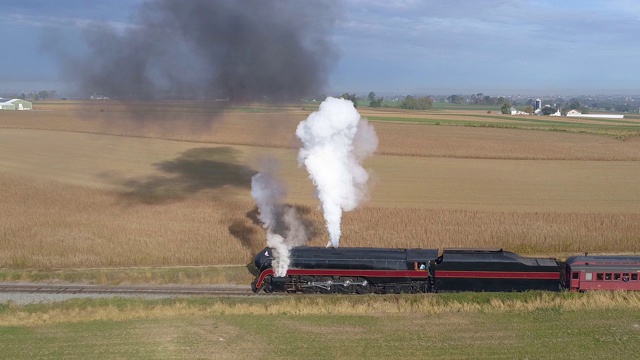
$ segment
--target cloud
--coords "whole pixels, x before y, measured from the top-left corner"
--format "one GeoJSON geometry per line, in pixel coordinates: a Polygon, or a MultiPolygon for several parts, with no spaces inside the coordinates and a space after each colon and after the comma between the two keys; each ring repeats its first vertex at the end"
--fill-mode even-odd
{"type": "Polygon", "coordinates": [[[571,44],[576,40],[609,46],[611,40],[632,40],[640,30],[638,19],[640,14],[640,5],[626,1],[620,1],[617,7],[608,4],[583,2],[563,2],[563,7],[555,2],[530,2],[511,0],[484,0],[468,2],[463,5],[455,5],[448,1],[407,1],[391,5],[374,1],[368,7],[364,1],[349,1],[348,18],[342,25],[348,36],[368,38],[370,41],[395,39],[395,43],[419,42],[425,47],[430,47],[448,42],[457,42],[468,47],[478,43],[489,44],[504,41],[512,43],[516,40],[529,46],[552,44],[571,44]]]}
{"type": "MultiPolygon", "coordinates": [[[[522,87],[561,84],[587,77],[591,79],[585,86],[636,88],[640,77],[633,72],[640,52],[635,45],[637,35],[640,31],[640,2],[633,0],[571,0],[563,1],[541,0],[478,0],[462,2],[443,0],[333,0],[341,8],[333,35],[342,59],[332,75],[333,82],[341,87],[335,91],[352,91],[357,88],[377,86],[381,91],[384,87],[428,89],[435,84],[457,87],[496,86],[501,83],[522,82],[522,87]]],[[[26,49],[33,41],[34,32],[49,29],[70,33],[99,21],[118,31],[125,32],[137,21],[130,19],[131,9],[137,8],[143,0],[95,0],[87,7],[84,0],[30,0],[3,0],[0,16],[0,31],[10,32],[25,45],[12,53],[15,60],[7,60],[5,65],[21,65],[29,69],[51,67],[36,64],[35,51],[26,49]]],[[[82,42],[74,40],[65,45],[73,48],[82,42]]]]}
{"type": "Polygon", "coordinates": [[[92,19],[55,16],[34,15],[30,15],[15,13],[10,14],[4,14],[0,15],[0,21],[8,25],[20,25],[32,27],[47,28],[76,28],[81,29],[92,26],[98,23],[120,31],[122,31],[133,26],[129,23],[116,21],[99,21],[92,19]]]}

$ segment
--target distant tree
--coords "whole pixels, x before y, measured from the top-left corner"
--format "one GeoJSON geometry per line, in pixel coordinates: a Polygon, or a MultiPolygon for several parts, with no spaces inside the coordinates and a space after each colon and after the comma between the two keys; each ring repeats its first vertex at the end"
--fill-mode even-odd
{"type": "Polygon", "coordinates": [[[24,100],[26,99],[26,95],[23,91],[20,96],[20,99],[24,100]]]}
{"type": "Polygon", "coordinates": [[[340,97],[346,100],[349,100],[355,105],[353,106],[357,108],[358,103],[357,102],[357,98],[356,94],[343,93],[340,97]]]}
{"type": "Polygon", "coordinates": [[[463,103],[465,100],[465,98],[459,95],[452,95],[447,98],[447,99],[450,103],[459,104],[463,103]]]}
{"type": "Polygon", "coordinates": [[[417,99],[418,107],[417,109],[420,110],[424,110],[431,109],[433,105],[433,100],[429,97],[421,97],[417,99]]]}
{"type": "Polygon", "coordinates": [[[368,94],[369,106],[372,107],[381,107],[382,105],[383,97],[377,98],[375,92],[371,92],[368,94]]]}
{"type": "Polygon", "coordinates": [[[405,97],[400,106],[401,108],[406,109],[415,109],[417,106],[417,101],[413,96],[409,95],[405,97]]]}
{"type": "Polygon", "coordinates": [[[483,101],[484,104],[491,105],[493,104],[493,98],[490,96],[484,96],[483,101]]]}
{"type": "Polygon", "coordinates": [[[45,90],[41,90],[43,91],[39,91],[36,95],[36,100],[47,100],[49,97],[50,96],[49,91],[45,90]]]}
{"type": "Polygon", "coordinates": [[[484,98],[483,93],[478,93],[476,94],[472,94],[471,97],[471,101],[475,104],[483,104],[484,102],[484,98]]]}
{"type": "Polygon", "coordinates": [[[553,114],[557,112],[558,108],[557,110],[555,107],[550,106],[546,106],[541,109],[542,116],[543,115],[544,115],[548,116],[553,114]]]}
{"type": "Polygon", "coordinates": [[[401,104],[400,107],[404,109],[425,110],[432,108],[433,100],[429,97],[414,98],[414,97],[409,95],[405,97],[405,98],[401,104]]]}
{"type": "Polygon", "coordinates": [[[577,98],[571,98],[568,104],[568,108],[571,110],[576,109],[580,109],[581,107],[581,105],[577,98]]]}
{"type": "Polygon", "coordinates": [[[524,111],[530,114],[534,113],[533,112],[533,107],[531,105],[527,105],[524,109],[524,111]]]}
{"type": "Polygon", "coordinates": [[[617,112],[629,112],[630,108],[629,109],[629,105],[625,104],[619,104],[614,106],[614,110],[617,112]]]}
{"type": "Polygon", "coordinates": [[[504,104],[505,102],[505,101],[504,97],[501,96],[497,98],[496,103],[497,104],[504,104]]]}
{"type": "Polygon", "coordinates": [[[504,114],[509,114],[511,113],[510,108],[511,108],[511,104],[509,102],[505,102],[501,107],[501,113],[504,114]]]}

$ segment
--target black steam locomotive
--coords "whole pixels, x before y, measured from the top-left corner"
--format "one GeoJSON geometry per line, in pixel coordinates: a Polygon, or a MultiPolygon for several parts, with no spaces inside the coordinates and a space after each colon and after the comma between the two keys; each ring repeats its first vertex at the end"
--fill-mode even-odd
{"type": "Polygon", "coordinates": [[[255,256],[254,264],[259,273],[252,284],[253,291],[303,293],[411,293],[473,291],[515,291],[538,290],[558,291],[563,288],[565,273],[557,260],[552,258],[529,258],[499,249],[445,249],[441,252],[435,249],[335,248],[300,247],[291,249],[289,267],[285,277],[276,277],[272,266],[273,252],[267,247],[255,256]]]}
{"type": "Polygon", "coordinates": [[[407,293],[480,291],[517,291],[538,290],[557,291],[564,289],[571,291],[616,290],[640,291],[640,256],[571,256],[564,264],[553,258],[529,258],[499,249],[445,249],[441,252],[433,249],[332,248],[299,247],[291,249],[289,269],[284,277],[276,277],[272,267],[273,251],[267,247],[255,256],[254,263],[258,273],[252,285],[253,291],[307,293],[407,293]]]}

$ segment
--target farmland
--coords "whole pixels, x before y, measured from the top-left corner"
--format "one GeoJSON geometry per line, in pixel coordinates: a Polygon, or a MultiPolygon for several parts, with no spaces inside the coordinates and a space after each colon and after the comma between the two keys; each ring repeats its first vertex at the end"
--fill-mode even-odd
{"type": "MultiPolygon", "coordinates": [[[[265,246],[264,231],[257,223],[249,191],[250,177],[260,170],[264,158],[279,159],[279,174],[288,187],[287,203],[295,205],[314,227],[311,245],[325,245],[327,236],[311,182],[296,161],[298,142],[294,135],[296,125],[315,108],[307,104],[286,106],[254,105],[224,107],[197,103],[161,103],[61,102],[38,102],[34,112],[0,112],[0,188],[5,189],[0,207],[0,267],[15,269],[44,268],[80,268],[246,264],[255,252],[265,246]]],[[[640,252],[640,154],[639,119],[632,117],[604,123],[591,120],[514,117],[477,110],[452,109],[415,112],[392,109],[361,109],[361,113],[371,120],[381,141],[377,153],[364,165],[373,172],[369,202],[343,217],[342,246],[437,247],[500,247],[521,253],[564,257],[574,253],[640,252]]]]}
{"type": "MultiPolygon", "coordinates": [[[[252,277],[244,266],[266,243],[250,193],[250,177],[260,171],[266,159],[278,159],[278,174],[288,188],[287,203],[295,207],[310,225],[311,245],[324,246],[328,237],[312,184],[296,159],[299,144],[294,135],[297,124],[318,105],[271,106],[262,104],[233,106],[175,102],[155,103],[67,102],[38,102],[33,112],[0,112],[0,281],[83,282],[97,284],[168,283],[199,284],[222,283],[248,284],[252,277]]],[[[0,303],[0,357],[9,358],[146,358],[288,358],[421,357],[432,352],[454,358],[579,358],[600,357],[633,358],[638,352],[639,294],[622,292],[572,293],[525,292],[516,294],[464,293],[457,294],[333,296],[259,296],[251,298],[119,299],[75,299],[59,303],[23,305],[0,303]]],[[[341,246],[406,247],[500,247],[523,254],[563,257],[578,253],[640,253],[640,118],[608,122],[575,119],[519,118],[473,109],[448,108],[422,112],[387,109],[360,109],[373,124],[381,142],[375,155],[364,164],[372,173],[369,201],[343,216],[341,246]]]]}

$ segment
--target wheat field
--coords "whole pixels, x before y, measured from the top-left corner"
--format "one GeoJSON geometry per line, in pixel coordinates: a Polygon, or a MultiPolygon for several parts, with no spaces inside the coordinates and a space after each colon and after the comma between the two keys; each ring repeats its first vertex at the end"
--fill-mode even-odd
{"type": "MultiPolygon", "coordinates": [[[[198,105],[185,111],[182,104],[129,104],[121,106],[96,102],[44,103],[38,112],[0,112],[0,268],[65,268],[245,264],[265,245],[265,233],[256,220],[256,209],[249,195],[250,177],[260,170],[263,158],[279,159],[280,175],[289,188],[287,203],[296,207],[312,227],[311,245],[323,246],[328,238],[311,182],[296,161],[295,125],[312,111],[301,106],[278,107],[252,106],[221,109],[198,105]]],[[[377,153],[365,164],[373,172],[370,200],[355,211],[343,214],[341,246],[406,247],[500,247],[519,253],[562,257],[587,251],[591,253],[640,253],[640,144],[637,137],[616,138],[602,135],[562,132],[373,121],[381,142],[377,153]]],[[[413,112],[393,111],[393,116],[418,116],[413,112]]]]}

